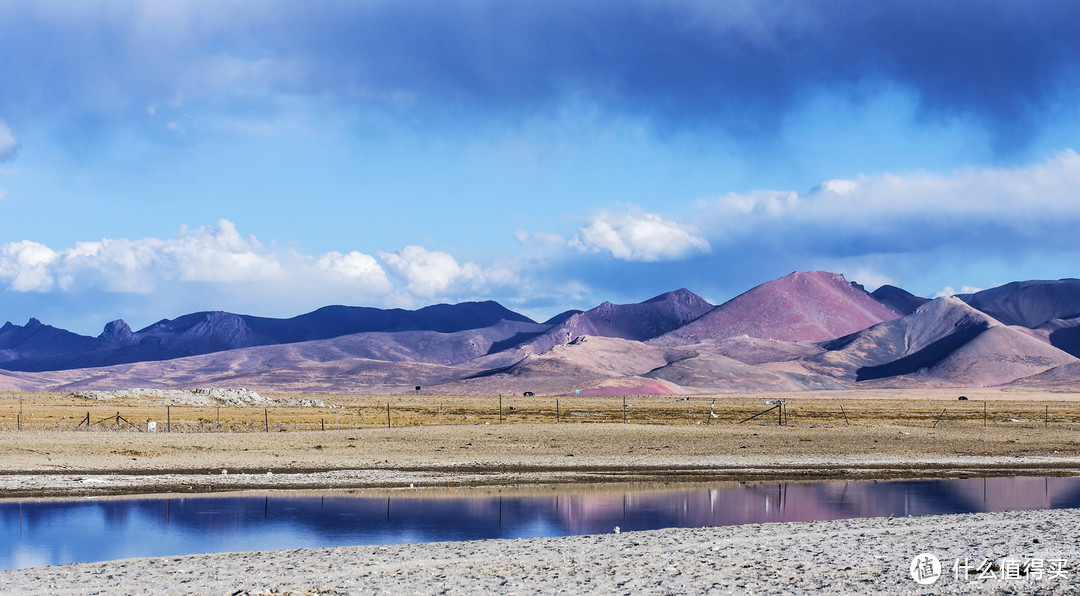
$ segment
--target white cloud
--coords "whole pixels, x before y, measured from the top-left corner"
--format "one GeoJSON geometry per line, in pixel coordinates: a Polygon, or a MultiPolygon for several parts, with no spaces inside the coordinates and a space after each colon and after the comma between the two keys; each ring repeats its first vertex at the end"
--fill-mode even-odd
{"type": "Polygon", "coordinates": [[[11,130],[3,119],[0,119],[0,161],[2,161],[13,158],[17,150],[18,145],[12,134],[11,130]]]}
{"type": "Polygon", "coordinates": [[[347,282],[360,284],[370,289],[374,293],[383,294],[392,291],[392,285],[385,273],[373,256],[354,251],[344,254],[333,251],[318,257],[317,266],[320,271],[338,280],[347,282]]]}
{"type": "Polygon", "coordinates": [[[195,230],[182,229],[178,239],[167,244],[162,251],[174,264],[178,279],[185,281],[220,282],[253,281],[280,278],[282,274],[281,266],[274,255],[267,254],[254,236],[242,237],[237,231],[234,224],[226,220],[220,220],[217,228],[201,227],[195,230]]]}
{"type": "Polygon", "coordinates": [[[849,269],[841,269],[837,271],[844,274],[846,279],[863,285],[869,292],[886,285],[898,286],[898,282],[893,278],[874,269],[865,267],[856,267],[849,269]]]}
{"type": "Polygon", "coordinates": [[[849,254],[908,252],[971,239],[991,245],[1001,242],[1001,230],[1044,242],[1043,227],[1059,226],[1066,220],[1080,219],[1080,201],[1076,201],[1076,189],[1080,187],[1080,154],[1066,149],[1045,162],[1025,167],[1006,169],[979,168],[945,174],[921,173],[859,178],[855,180],[829,180],[807,193],[779,190],[760,190],[747,193],[734,193],[699,203],[700,217],[712,243],[739,245],[747,242],[758,245],[766,242],[789,249],[806,249],[798,243],[811,244],[811,250],[840,245],[849,254]],[[982,232],[987,228],[998,229],[997,235],[982,232]]]}
{"type": "Polygon", "coordinates": [[[934,298],[954,296],[960,294],[973,294],[982,291],[983,288],[968,286],[964,286],[958,291],[950,286],[946,286],[935,294],[934,298]]]}
{"type": "Polygon", "coordinates": [[[460,265],[452,255],[439,251],[430,251],[420,246],[410,245],[397,252],[378,252],[379,256],[390,270],[394,274],[405,281],[407,290],[417,296],[428,298],[443,295],[452,290],[463,286],[477,288],[484,282],[484,273],[480,267],[470,262],[460,265]]]}
{"type": "Polygon", "coordinates": [[[0,246],[0,279],[5,279],[9,281],[11,289],[21,292],[42,292],[49,291],[53,286],[54,280],[50,270],[51,265],[56,262],[58,255],[47,246],[27,240],[9,243],[0,246]]]}
{"type": "Polygon", "coordinates": [[[560,235],[555,233],[539,232],[529,232],[522,230],[515,230],[514,235],[515,239],[521,244],[525,245],[534,244],[541,246],[565,246],[566,240],[560,235]]]}
{"type": "Polygon", "coordinates": [[[177,237],[170,239],[147,238],[136,240],[106,238],[99,241],[78,242],[72,247],[58,251],[28,240],[0,245],[0,280],[6,280],[10,289],[18,292],[59,290],[64,291],[95,289],[120,293],[153,293],[164,284],[178,282],[216,285],[255,284],[261,287],[279,286],[284,291],[293,292],[299,287],[305,288],[330,286],[357,290],[366,296],[387,294],[393,289],[385,273],[373,257],[355,251],[345,254],[330,252],[316,258],[291,252],[277,253],[269,251],[253,236],[242,236],[231,221],[221,220],[216,227],[182,228],[177,237]]]}
{"type": "MultiPolygon", "coordinates": [[[[127,309],[129,316],[138,309],[146,320],[157,320],[164,311],[178,313],[212,308],[271,316],[290,316],[329,304],[360,304],[368,306],[418,308],[432,303],[433,299],[455,302],[475,299],[497,289],[531,287],[532,278],[525,272],[534,263],[528,259],[507,257],[483,268],[472,262],[461,262],[446,252],[428,250],[419,246],[408,246],[396,252],[379,252],[379,258],[356,251],[304,254],[296,250],[267,248],[253,236],[240,234],[233,223],[223,219],[215,226],[181,228],[175,238],[109,239],[79,242],[58,250],[30,240],[0,244],[0,287],[16,294],[33,292],[52,293],[56,304],[77,303],[92,293],[112,294],[111,302],[143,305],[127,309]]],[[[105,313],[101,316],[114,317],[121,313],[105,313]]]]}
{"type": "Polygon", "coordinates": [[[711,252],[710,244],[693,228],[674,222],[654,213],[645,213],[632,210],[626,213],[600,212],[594,215],[588,225],[580,229],[569,245],[582,251],[597,252],[608,252],[618,260],[650,262],[680,260],[696,254],[711,252]]]}

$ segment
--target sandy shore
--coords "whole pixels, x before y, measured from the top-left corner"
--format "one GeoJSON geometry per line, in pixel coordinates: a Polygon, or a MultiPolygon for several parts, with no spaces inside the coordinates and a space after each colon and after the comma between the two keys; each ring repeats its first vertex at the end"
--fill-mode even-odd
{"type": "MultiPolygon", "coordinates": [[[[328,488],[367,490],[606,482],[766,480],[822,478],[939,477],[991,474],[1080,475],[1080,444],[1074,428],[976,427],[935,428],[897,425],[721,426],[579,425],[516,424],[274,433],[157,434],[89,432],[0,432],[0,498],[167,492],[184,494],[249,489],[328,488]]],[[[946,563],[945,577],[932,587],[934,593],[1030,592],[1071,593],[1080,585],[1080,510],[1064,510],[666,530],[564,538],[339,548],[140,559],[0,572],[0,593],[170,594],[293,593],[801,593],[911,593],[917,586],[907,572],[912,556],[930,550],[946,563]],[[956,579],[949,565],[967,556],[973,565],[1009,557],[1041,560],[1066,559],[1064,577],[1008,579],[956,579]]]]}

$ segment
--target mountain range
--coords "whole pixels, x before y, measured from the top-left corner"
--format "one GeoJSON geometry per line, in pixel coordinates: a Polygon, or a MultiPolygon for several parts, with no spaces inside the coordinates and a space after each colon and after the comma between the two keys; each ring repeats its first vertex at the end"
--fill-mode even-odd
{"type": "Polygon", "coordinates": [[[418,385],[427,393],[456,394],[513,393],[615,395],[669,395],[860,388],[962,387],[1012,385],[1053,389],[1080,384],[1080,279],[1016,282],[974,293],[927,299],[888,285],[871,292],[836,273],[798,272],[765,283],[717,306],[683,288],[632,304],[603,303],[587,311],[568,311],[539,323],[491,301],[436,305],[414,310],[329,306],[285,320],[220,312],[201,312],[163,320],[135,332],[122,320],[109,322],[98,337],[80,335],[33,320],[22,326],[7,322],[0,330],[0,391],[69,391],[78,389],[244,387],[266,392],[313,392],[412,393],[418,385]]]}

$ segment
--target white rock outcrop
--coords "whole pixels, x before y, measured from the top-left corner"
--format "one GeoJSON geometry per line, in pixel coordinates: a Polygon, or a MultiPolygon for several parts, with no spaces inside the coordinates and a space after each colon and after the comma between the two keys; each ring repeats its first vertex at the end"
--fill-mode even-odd
{"type": "Polygon", "coordinates": [[[119,390],[83,390],[70,393],[71,397],[105,401],[119,398],[152,399],[164,405],[193,405],[214,406],[219,405],[240,406],[249,405],[282,406],[327,407],[325,403],[318,399],[270,398],[265,397],[252,390],[245,389],[209,388],[199,388],[191,390],[179,389],[145,389],[134,388],[119,390]]]}

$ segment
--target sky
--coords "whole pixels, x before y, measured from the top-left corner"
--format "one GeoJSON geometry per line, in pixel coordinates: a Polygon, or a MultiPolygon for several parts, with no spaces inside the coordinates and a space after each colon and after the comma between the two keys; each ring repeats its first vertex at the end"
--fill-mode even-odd
{"type": "Polygon", "coordinates": [[[287,318],[330,304],[406,308],[489,299],[539,321],[571,308],[640,301],[683,286],[716,304],[792,271],[827,270],[873,289],[888,283],[928,297],[990,288],[1010,281],[1075,277],[1080,268],[1080,4],[1069,1],[643,1],[373,0],[369,1],[0,1],[0,319],[22,324],[30,318],[92,336],[120,317],[136,329],[190,312],[213,310],[287,318]]]}

